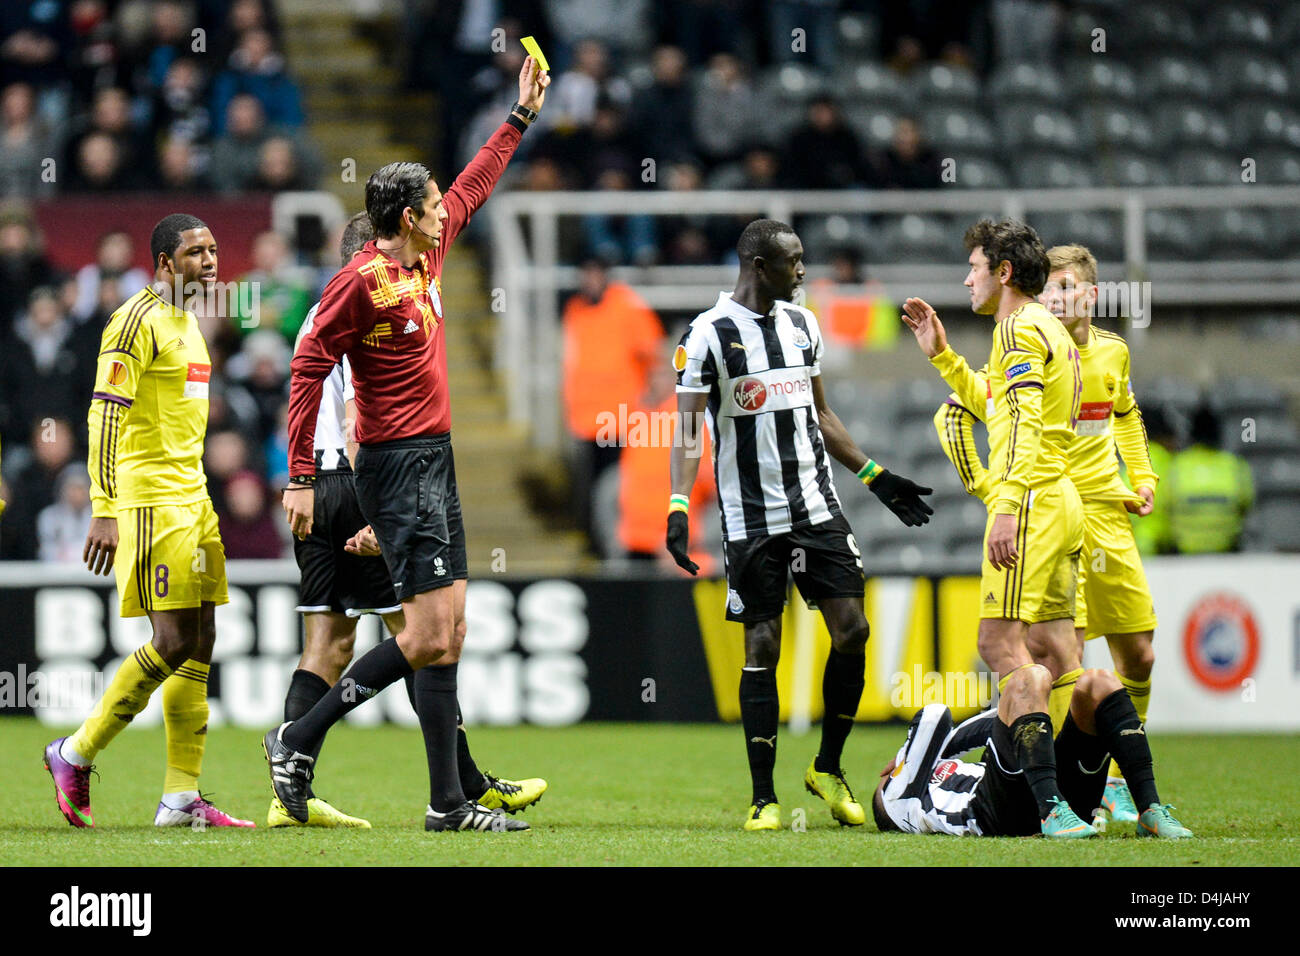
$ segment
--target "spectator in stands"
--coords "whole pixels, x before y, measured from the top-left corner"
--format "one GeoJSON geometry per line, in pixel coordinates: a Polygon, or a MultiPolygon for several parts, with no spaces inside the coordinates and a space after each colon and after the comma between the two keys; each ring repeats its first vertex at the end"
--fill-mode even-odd
{"type": "MultiPolygon", "coordinates": [[[[651,0],[620,0],[616,4],[605,0],[546,0],[545,8],[555,40],[557,76],[553,89],[557,88],[565,75],[577,68],[583,56],[581,39],[575,48],[570,47],[571,38],[589,38],[598,42],[606,49],[616,50],[620,55],[645,53],[653,39],[651,0]],[[571,48],[574,62],[568,64],[571,48]]],[[[552,108],[548,93],[547,111],[552,108]]]]}
{"type": "Polygon", "coordinates": [[[822,95],[813,99],[808,106],[805,121],[789,135],[782,163],[786,180],[793,189],[832,189],[845,188],[865,182],[868,177],[864,168],[862,144],[847,124],[834,98],[828,95],[822,95]]]}
{"type": "Polygon", "coordinates": [[[227,368],[227,375],[231,383],[231,391],[242,389],[251,397],[257,408],[256,434],[259,447],[264,437],[272,433],[276,427],[280,409],[287,396],[291,347],[276,330],[264,328],[253,332],[247,336],[239,353],[232,356],[227,368]]]}
{"type": "Polygon", "coordinates": [[[44,0],[6,0],[0,7],[0,86],[19,81],[31,83],[33,88],[50,94],[58,100],[42,111],[50,119],[61,117],[66,101],[59,91],[67,77],[63,58],[70,43],[67,19],[62,5],[44,0]]]}
{"type": "MultiPolygon", "coordinates": [[[[546,128],[574,129],[589,126],[594,122],[599,103],[609,102],[625,107],[631,102],[631,89],[625,79],[611,73],[608,47],[599,40],[588,37],[577,44],[573,66],[569,70],[559,73],[548,92],[546,116],[550,119],[540,120],[546,128]]],[[[586,31],[577,35],[588,35],[586,31]]]]}
{"type": "Polygon", "coordinates": [[[57,281],[56,271],[43,254],[41,239],[29,210],[23,205],[11,204],[0,209],[0,347],[5,346],[10,339],[13,320],[24,307],[32,291],[38,287],[54,285],[57,281]]]}
{"type": "MultiPolygon", "coordinates": [[[[588,254],[614,264],[632,263],[645,266],[653,264],[658,254],[654,216],[642,214],[624,215],[590,214],[582,217],[582,221],[588,254]]],[[[614,163],[598,173],[595,183],[596,191],[614,192],[627,191],[632,188],[633,171],[625,165],[614,163]]]]}
{"type": "MultiPolygon", "coordinates": [[[[644,392],[647,372],[657,361],[664,333],[655,312],[627,285],[610,281],[605,262],[588,258],[580,268],[580,290],[567,301],[563,313],[564,358],[563,369],[565,420],[575,444],[573,478],[576,512],[581,516],[583,531],[592,532],[592,492],[602,471],[619,460],[622,437],[615,424],[611,432],[610,415],[617,424],[620,407],[632,407],[644,392]]],[[[593,551],[599,547],[593,539],[593,551]]]]}
{"type": "Polygon", "coordinates": [[[896,0],[881,5],[881,45],[886,59],[895,70],[904,73],[926,61],[940,59],[957,65],[970,66],[987,59],[989,4],[986,0],[896,0]]]}
{"type": "Polygon", "coordinates": [[[631,126],[640,134],[648,149],[647,155],[653,155],[660,168],[674,162],[688,162],[694,159],[692,148],[694,137],[692,126],[694,95],[691,88],[686,55],[681,48],[674,46],[660,46],[654,52],[651,62],[653,81],[649,87],[637,92],[633,101],[631,126]]]}
{"type": "Polygon", "coordinates": [[[1215,412],[1207,405],[1201,405],[1192,416],[1189,447],[1174,455],[1169,466],[1169,475],[1161,483],[1161,496],[1169,517],[1170,531],[1175,549],[1182,554],[1215,553],[1237,550],[1245,518],[1253,503],[1254,493],[1250,468],[1245,460],[1223,448],[1221,424],[1215,412]]]}
{"type": "Polygon", "coordinates": [[[252,252],[254,269],[241,278],[241,282],[257,284],[257,314],[245,314],[242,307],[231,314],[242,337],[258,329],[278,332],[288,344],[292,345],[312,303],[311,277],[309,272],[295,265],[288,240],[281,234],[272,230],[261,233],[254,240],[252,252]]]}
{"type": "Polygon", "coordinates": [[[115,280],[117,284],[113,297],[119,305],[142,289],[150,282],[153,275],[134,265],[135,253],[132,237],[124,230],[111,230],[102,234],[97,243],[95,261],[80,268],[75,275],[77,297],[72,312],[74,318],[83,324],[98,312],[101,300],[100,292],[102,283],[107,280],[115,280]]]}
{"type": "Polygon", "coordinates": [[[143,182],[149,178],[154,167],[153,143],[146,136],[142,136],[133,125],[130,97],[124,89],[106,86],[95,93],[91,113],[83,122],[81,131],[70,141],[67,152],[71,156],[80,156],[85,139],[105,135],[110,136],[117,148],[122,166],[130,172],[135,181],[143,182]]]}
{"type": "Polygon", "coordinates": [[[307,190],[313,188],[312,178],[301,162],[294,142],[286,136],[272,136],[263,142],[259,150],[257,167],[254,177],[245,185],[249,190],[273,192],[293,190],[307,190]]]}
{"type": "Polygon", "coordinates": [[[227,511],[225,492],[227,480],[240,471],[250,468],[250,460],[248,444],[243,434],[239,431],[218,426],[214,429],[210,420],[210,427],[205,441],[204,468],[209,494],[219,515],[227,511]]]}
{"type": "MultiPolygon", "coordinates": [[[[1152,470],[1160,478],[1161,486],[1157,491],[1155,509],[1145,517],[1130,515],[1134,536],[1140,552],[1144,555],[1167,553],[1173,550],[1170,530],[1168,505],[1165,501],[1173,454],[1179,445],[1177,430],[1162,403],[1142,404],[1141,414],[1148,438],[1148,449],[1152,470]]],[[[1127,480],[1127,473],[1121,461],[1121,468],[1127,480]]]]}
{"type": "Polygon", "coordinates": [[[150,11],[151,20],[147,56],[142,66],[144,73],[144,81],[150,89],[159,90],[165,86],[175,64],[190,53],[193,42],[192,31],[194,24],[190,7],[179,0],[155,0],[150,11]]]}
{"type": "Polygon", "coordinates": [[[746,21],[746,17],[752,15],[748,0],[666,0],[660,6],[660,27],[662,36],[683,51],[691,67],[702,67],[714,54],[721,53],[752,58],[756,52],[751,30],[746,21]]]}
{"type": "MultiPolygon", "coordinates": [[[[734,245],[734,234],[726,222],[715,216],[686,214],[659,218],[658,223],[663,237],[667,263],[677,265],[705,265],[719,262],[723,249],[734,245]]],[[[699,165],[687,162],[679,162],[660,172],[662,184],[674,192],[691,192],[702,188],[703,174],[699,165]]],[[[690,208],[689,197],[682,197],[682,208],[690,208]]]]}
{"type": "MultiPolygon", "coordinates": [[[[783,188],[784,182],[779,158],[774,150],[764,145],[754,145],[746,150],[740,161],[719,167],[709,176],[709,188],[733,190],[767,190],[783,188]]],[[[736,221],[750,222],[748,217],[742,216],[736,221]]]]}
{"type": "Polygon", "coordinates": [[[27,310],[15,324],[15,338],[0,357],[0,401],[7,410],[11,429],[18,434],[25,434],[34,422],[51,417],[83,422],[93,380],[93,367],[99,341],[93,336],[79,335],[76,323],[66,313],[55,289],[41,286],[31,294],[27,310]]]}
{"type": "MultiPolygon", "coordinates": [[[[664,502],[672,491],[669,472],[671,442],[675,433],[676,401],[676,372],[666,357],[648,371],[645,392],[629,414],[629,434],[619,462],[618,533],[620,543],[630,559],[660,563],[667,568],[675,565],[664,546],[664,502]],[[634,430],[643,422],[645,426],[642,432],[634,430]]],[[[699,510],[715,497],[713,469],[707,465],[700,468],[699,477],[691,493],[691,506],[699,510]]],[[[711,555],[699,549],[699,542],[693,540],[692,557],[706,576],[714,571],[715,563],[711,555]]],[[[696,451],[705,463],[711,456],[707,429],[700,429],[701,443],[696,451]]]]}
{"type": "Polygon", "coordinates": [[[55,501],[41,510],[37,517],[37,553],[40,561],[70,563],[79,562],[82,558],[91,518],[90,481],[85,463],[73,462],[65,466],[58,476],[55,492],[55,501]]]}
{"type": "Polygon", "coordinates": [[[236,472],[225,481],[224,495],[226,510],[219,513],[219,528],[227,559],[274,559],[282,557],[285,547],[271,494],[264,480],[253,471],[245,469],[236,472]]]}
{"type": "Polygon", "coordinates": [[[897,120],[890,145],[876,157],[874,186],[889,189],[923,189],[938,188],[941,184],[941,172],[939,156],[934,149],[924,142],[919,124],[913,117],[903,116],[897,120]]]}
{"type": "Polygon", "coordinates": [[[4,127],[0,131],[0,196],[26,198],[48,195],[55,188],[48,161],[54,157],[54,138],[45,123],[37,117],[34,91],[28,83],[19,82],[8,85],[0,95],[0,123],[4,127]]]}
{"type": "Polygon", "coordinates": [[[262,104],[252,95],[240,94],[233,97],[226,108],[224,134],[213,143],[211,173],[216,187],[223,192],[236,192],[256,177],[262,143],[270,136],[262,104]]]}
{"type": "Polygon", "coordinates": [[[201,5],[211,8],[214,15],[210,19],[221,21],[213,24],[217,42],[212,52],[219,62],[227,61],[245,34],[252,30],[263,30],[269,34],[274,47],[279,48],[282,40],[282,29],[274,3],[270,0],[207,0],[201,5]]]}
{"type": "Polygon", "coordinates": [[[204,72],[195,58],[185,57],[174,60],[167,69],[162,81],[155,91],[152,100],[152,123],[153,139],[157,141],[169,136],[177,136],[195,144],[205,144],[212,133],[212,116],[207,102],[204,72]]]}
{"type": "Polygon", "coordinates": [[[65,54],[65,67],[68,72],[75,99],[83,99],[92,95],[96,91],[130,82],[130,67],[122,58],[116,30],[110,15],[109,4],[103,0],[75,0],[66,6],[69,40],[65,54]]]}
{"type": "Polygon", "coordinates": [[[836,63],[836,27],[838,0],[774,0],[768,7],[769,37],[772,60],[778,64],[794,62],[805,63],[824,70],[832,69],[836,63]]]}
{"type": "Polygon", "coordinates": [[[93,132],[81,139],[73,159],[74,165],[68,176],[65,190],[70,193],[111,193],[139,189],[146,181],[138,175],[138,170],[129,165],[117,141],[106,132],[93,132]]]}
{"type": "Polygon", "coordinates": [[[732,54],[720,53],[712,58],[694,105],[693,114],[694,138],[705,161],[711,165],[737,159],[750,142],[759,123],[759,111],[752,84],[744,71],[741,60],[732,54]]]}
{"type": "MultiPolygon", "coordinates": [[[[287,425],[288,417],[288,403],[286,399],[281,404],[277,413],[275,429],[266,437],[262,454],[266,462],[266,472],[267,480],[273,488],[283,486],[289,478],[287,425]]],[[[332,248],[338,248],[337,244],[332,248]]]]}
{"type": "Polygon", "coordinates": [[[244,32],[229,60],[227,68],[214,80],[212,96],[212,113],[218,125],[215,131],[219,136],[224,130],[227,107],[232,99],[241,94],[253,96],[262,106],[266,119],[270,124],[295,129],[303,124],[303,116],[298,88],[286,70],[284,57],[275,50],[270,33],[258,27],[244,32]]]}
{"type": "MultiPolygon", "coordinates": [[[[50,419],[38,422],[30,430],[30,459],[13,473],[4,518],[5,533],[0,539],[0,560],[34,560],[37,555],[37,522],[39,513],[54,501],[54,493],[60,474],[78,455],[72,428],[65,419],[50,419]]],[[[12,445],[6,440],[6,455],[12,451],[12,445]]]]}
{"type": "Polygon", "coordinates": [[[156,185],[162,191],[174,193],[204,193],[212,190],[212,182],[203,170],[204,164],[203,159],[191,141],[181,136],[174,135],[166,138],[162,143],[158,157],[159,173],[156,185]]]}

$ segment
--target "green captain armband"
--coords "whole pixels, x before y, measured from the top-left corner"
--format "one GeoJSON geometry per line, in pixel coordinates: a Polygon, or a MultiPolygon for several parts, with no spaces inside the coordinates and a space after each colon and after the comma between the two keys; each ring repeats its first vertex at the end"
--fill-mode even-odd
{"type": "Polygon", "coordinates": [[[867,461],[857,473],[857,476],[864,485],[869,485],[880,473],[884,471],[884,468],[869,458],[867,461]]]}

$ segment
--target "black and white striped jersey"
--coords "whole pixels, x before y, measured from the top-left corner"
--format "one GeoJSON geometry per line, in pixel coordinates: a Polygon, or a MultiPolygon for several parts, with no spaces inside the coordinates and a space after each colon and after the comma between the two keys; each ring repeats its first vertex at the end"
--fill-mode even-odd
{"type": "Polygon", "coordinates": [[[819,376],[824,345],[817,320],[810,310],[779,300],[765,317],[752,312],[723,291],[714,307],[698,315],[680,342],[674,356],[678,392],[708,393],[705,417],[711,438],[724,541],[779,534],[828,521],[841,514],[813,399],[812,378],[819,376]]]}
{"type": "Polygon", "coordinates": [[[976,791],[985,775],[986,765],[956,759],[958,755],[988,743],[997,714],[995,709],[978,714],[953,729],[949,708],[939,704],[926,705],[912,722],[907,740],[897,754],[893,773],[882,794],[885,810],[891,820],[904,832],[980,836],[984,834],[976,819],[975,806],[976,791]]]}
{"type": "MultiPolygon", "coordinates": [[[[316,475],[338,471],[347,472],[351,470],[346,451],[345,403],[355,397],[349,361],[346,354],[326,378],[323,385],[314,438],[314,457],[316,475]]],[[[318,303],[308,313],[296,339],[294,350],[313,326],[318,303]]]]}

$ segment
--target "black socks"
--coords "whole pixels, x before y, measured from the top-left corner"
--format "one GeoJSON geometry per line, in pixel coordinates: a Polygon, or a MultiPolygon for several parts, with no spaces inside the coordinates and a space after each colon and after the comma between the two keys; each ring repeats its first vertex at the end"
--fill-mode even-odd
{"type": "Polygon", "coordinates": [[[487,791],[487,780],[476,764],[470,752],[467,735],[463,723],[463,718],[458,703],[456,712],[457,734],[457,760],[460,782],[466,798],[476,801],[487,791]]]}
{"type": "Polygon", "coordinates": [[[820,748],[815,761],[815,770],[824,773],[835,773],[839,772],[843,746],[852,727],[864,688],[865,652],[845,654],[832,649],[826,663],[822,686],[824,707],[820,748]]]}
{"type": "Polygon", "coordinates": [[[1101,801],[1105,789],[1110,761],[1110,755],[1106,742],[1100,737],[1085,733],[1074,721],[1073,716],[1067,712],[1062,729],[1055,742],[1056,754],[1068,754],[1072,757],[1057,765],[1057,777],[1062,796],[1080,818],[1086,822],[1092,818],[1101,801]]]}
{"type": "Polygon", "coordinates": [[[466,802],[466,795],[461,785],[458,764],[458,741],[457,664],[424,667],[415,673],[413,689],[417,713],[424,738],[430,778],[430,806],[435,812],[445,813],[466,802]]]}
{"type": "Polygon", "coordinates": [[[411,671],[410,667],[395,639],[390,638],[379,644],[353,663],[342,679],[329,690],[309,711],[285,730],[283,739],[285,744],[296,751],[316,755],[330,727],[350,711],[411,671]]]}
{"type": "Polygon", "coordinates": [[[1014,744],[1016,761],[1024,776],[1037,804],[1040,820],[1045,819],[1053,810],[1052,799],[1061,797],[1057,779],[1051,720],[1044,711],[1021,715],[1011,726],[1010,735],[1014,744]]]}
{"type": "Polygon", "coordinates": [[[295,721],[301,718],[308,712],[328,693],[331,685],[323,678],[313,672],[298,668],[293,673],[288,691],[285,698],[284,721],[295,721]]]}
{"type": "Polygon", "coordinates": [[[752,782],[754,804],[764,801],[774,802],[776,798],[773,781],[779,716],[779,705],[775,668],[749,669],[742,670],[739,693],[740,707],[752,782]]]}
{"type": "Polygon", "coordinates": [[[1098,733],[1123,773],[1139,813],[1144,812],[1153,803],[1160,803],[1154,779],[1153,762],[1145,732],[1126,690],[1120,689],[1107,696],[1097,707],[1095,717],[1098,733]]]}

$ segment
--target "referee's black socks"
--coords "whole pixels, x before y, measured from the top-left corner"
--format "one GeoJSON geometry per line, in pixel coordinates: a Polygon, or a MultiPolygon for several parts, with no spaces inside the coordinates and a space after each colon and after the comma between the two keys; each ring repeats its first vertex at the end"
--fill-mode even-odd
{"type": "MultiPolygon", "coordinates": [[[[485,794],[488,788],[487,780],[476,764],[471,754],[461,711],[457,702],[456,714],[457,728],[457,761],[461,786],[466,797],[471,800],[476,801],[485,794]]],[[[414,672],[405,678],[406,692],[412,708],[418,714],[418,708],[416,702],[414,672]]]]}
{"type": "Polygon", "coordinates": [[[832,648],[826,663],[822,686],[824,706],[820,747],[815,762],[815,771],[822,773],[838,773],[844,744],[852,727],[864,688],[865,652],[861,651],[855,654],[840,653],[832,648]]]}
{"type": "Polygon", "coordinates": [[[775,668],[742,669],[739,693],[740,707],[752,782],[754,803],[776,800],[773,779],[779,718],[779,703],[775,668]]]}
{"type": "Polygon", "coordinates": [[[1118,764],[1140,813],[1159,800],[1155,782],[1152,757],[1144,729],[1127,691],[1121,688],[1108,695],[1096,708],[1095,719],[1099,737],[1106,743],[1114,760],[1118,764]]]}
{"type": "Polygon", "coordinates": [[[1049,816],[1053,809],[1051,799],[1061,797],[1056,771],[1055,753],[1053,743],[1052,725],[1048,713],[1035,712],[1019,716],[1010,727],[1010,735],[1014,744],[1015,758],[1036,801],[1040,821],[1049,816]]]}
{"type": "Polygon", "coordinates": [[[425,743],[430,781],[430,806],[435,812],[445,813],[463,804],[467,799],[460,781],[457,740],[458,728],[457,676],[458,663],[448,665],[424,667],[415,672],[413,688],[417,713],[425,743]]]}
{"type": "Polygon", "coordinates": [[[301,718],[313,708],[329,691],[330,685],[326,680],[313,672],[299,668],[294,671],[285,700],[284,721],[295,721],[301,718]]]}
{"type": "Polygon", "coordinates": [[[412,670],[395,639],[389,637],[354,662],[343,677],[305,714],[286,729],[283,736],[284,743],[295,750],[313,755],[317,754],[330,727],[350,711],[412,670]]]}

